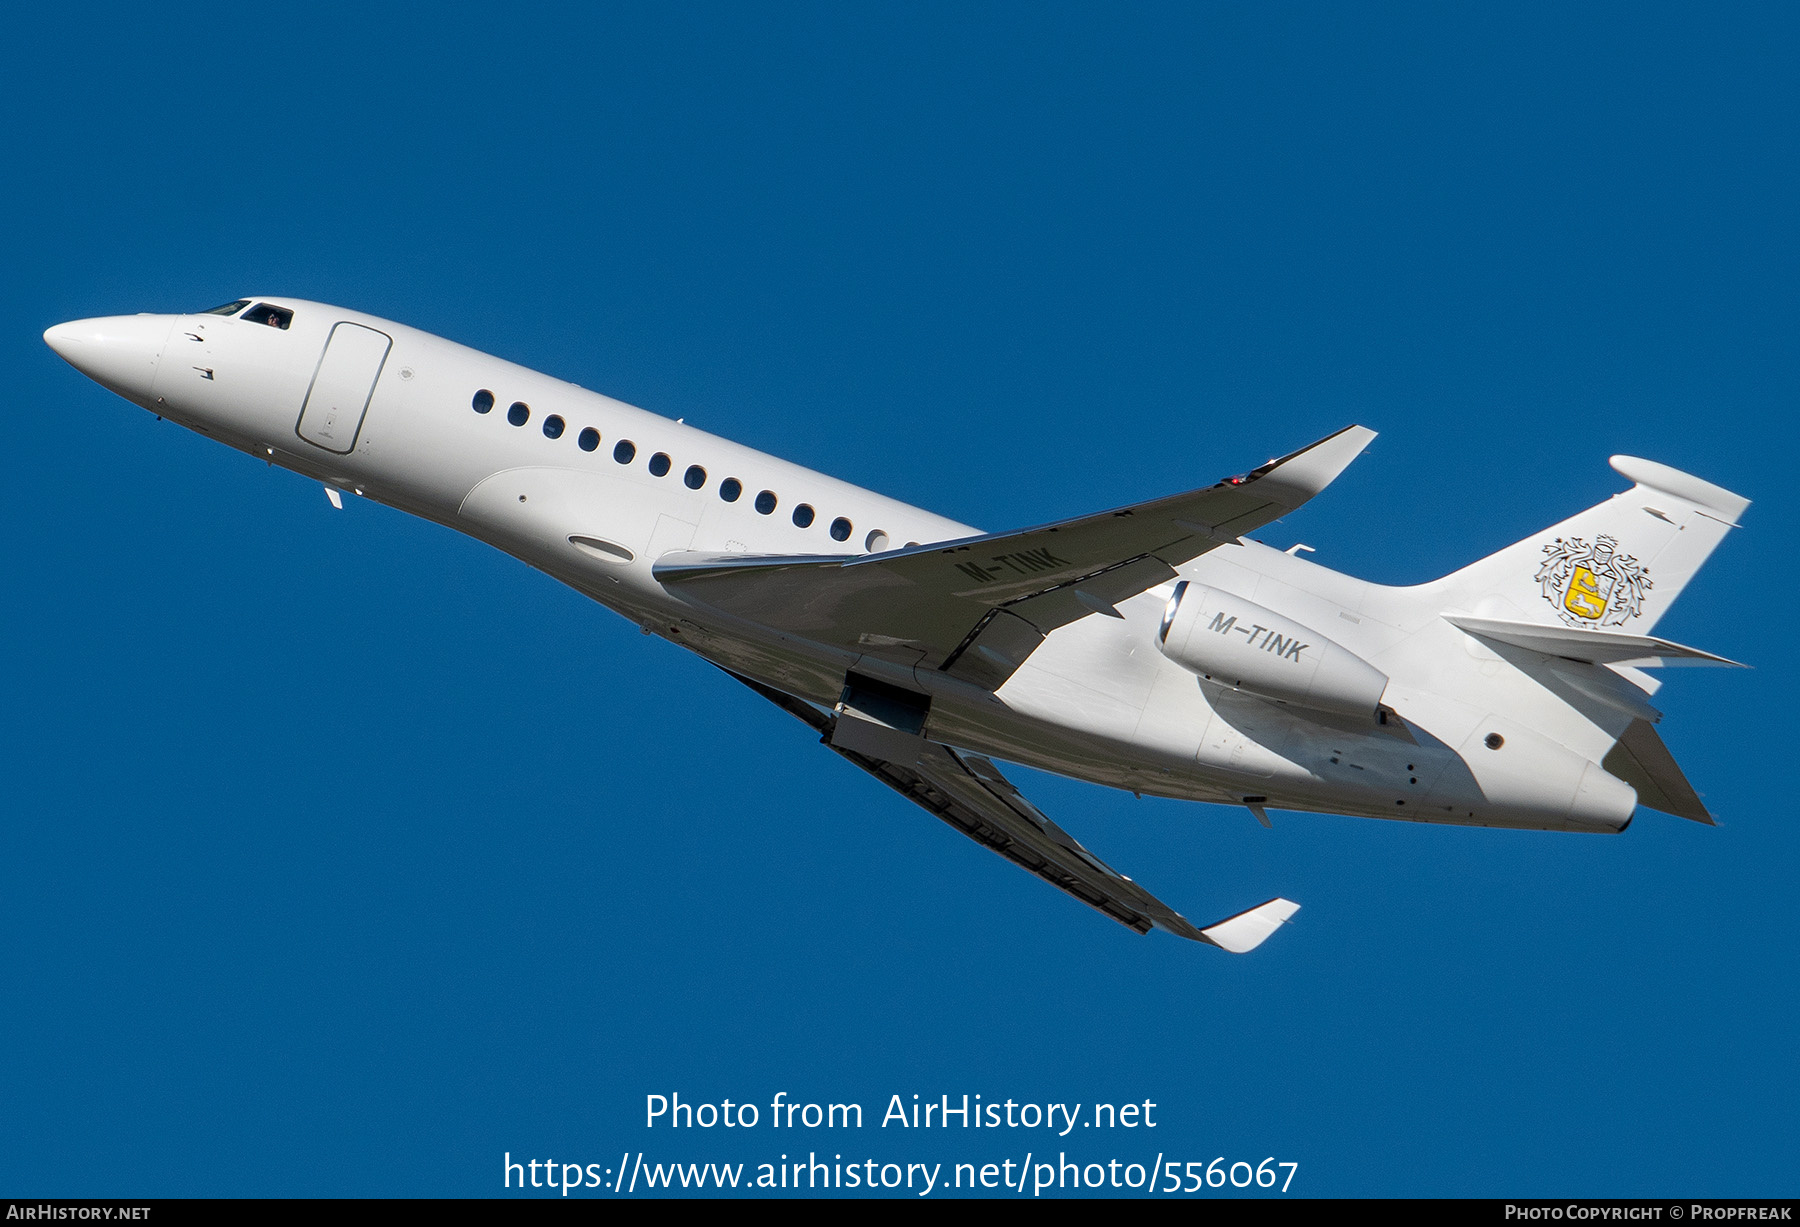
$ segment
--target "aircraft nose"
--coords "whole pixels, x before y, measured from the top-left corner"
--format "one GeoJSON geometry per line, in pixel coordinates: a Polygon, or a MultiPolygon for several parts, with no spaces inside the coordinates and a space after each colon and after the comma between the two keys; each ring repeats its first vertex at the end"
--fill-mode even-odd
{"type": "Polygon", "coordinates": [[[165,315],[139,315],[94,318],[61,323],[43,333],[46,344],[73,367],[111,390],[134,400],[148,400],[163,347],[176,317],[165,315]]]}
{"type": "Polygon", "coordinates": [[[74,362],[73,354],[80,341],[81,334],[78,321],[55,325],[46,330],[43,335],[46,344],[60,356],[69,361],[74,362]]]}

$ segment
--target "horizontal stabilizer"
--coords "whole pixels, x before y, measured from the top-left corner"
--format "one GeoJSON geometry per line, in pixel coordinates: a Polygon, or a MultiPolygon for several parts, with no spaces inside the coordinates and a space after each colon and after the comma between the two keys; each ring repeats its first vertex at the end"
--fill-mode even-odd
{"type": "Polygon", "coordinates": [[[1627,664],[1638,666],[1673,665],[1747,667],[1736,661],[1656,637],[1597,630],[1445,614],[1446,620],[1464,631],[1492,641],[1548,655],[1600,665],[1627,664]]]}
{"type": "Polygon", "coordinates": [[[1631,724],[1602,762],[1603,769],[1636,788],[1639,805],[1708,825],[1717,825],[1652,725],[1639,719],[1631,724]]]}
{"type": "Polygon", "coordinates": [[[1203,935],[1214,944],[1231,953],[1246,953],[1258,947],[1299,909],[1299,904],[1282,898],[1276,898],[1202,930],[1203,935]]]}

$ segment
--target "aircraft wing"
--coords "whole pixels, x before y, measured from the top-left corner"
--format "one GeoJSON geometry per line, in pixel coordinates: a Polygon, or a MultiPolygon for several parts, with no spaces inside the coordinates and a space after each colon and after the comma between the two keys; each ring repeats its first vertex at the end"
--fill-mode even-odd
{"type": "Polygon", "coordinates": [[[735,678],[815,728],[834,751],[962,833],[1047,882],[1142,935],[1155,928],[1241,954],[1255,948],[1299,908],[1285,899],[1275,899],[1201,930],[1130,879],[1107,866],[1023,797],[988,759],[924,741],[918,762],[901,765],[829,743],[833,717],[794,697],[731,672],[735,678]]]}
{"type": "Polygon", "coordinates": [[[1296,509],[1329,484],[1376,436],[1365,427],[1352,426],[1250,472],[1191,492],[1021,531],[975,537],[871,555],[778,557],[677,552],[655,561],[652,574],[669,590],[702,605],[800,637],[920,667],[939,669],[992,690],[1003,684],[1053,629],[1094,613],[1120,616],[1113,605],[1176,576],[1175,567],[1296,509]]]}

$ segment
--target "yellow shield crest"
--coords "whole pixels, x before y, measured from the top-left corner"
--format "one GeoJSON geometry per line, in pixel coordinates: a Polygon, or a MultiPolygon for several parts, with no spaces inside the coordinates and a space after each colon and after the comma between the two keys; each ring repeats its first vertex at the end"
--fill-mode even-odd
{"type": "Polygon", "coordinates": [[[1564,608],[1581,618],[1598,621],[1606,611],[1607,599],[1602,592],[1599,579],[1592,570],[1585,566],[1576,566],[1570,578],[1563,602],[1564,608]]]}

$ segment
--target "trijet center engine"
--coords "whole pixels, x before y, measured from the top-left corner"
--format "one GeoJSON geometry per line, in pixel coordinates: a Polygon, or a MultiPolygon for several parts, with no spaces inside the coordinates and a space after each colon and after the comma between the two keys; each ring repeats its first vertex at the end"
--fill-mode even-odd
{"type": "Polygon", "coordinates": [[[1209,682],[1272,700],[1342,715],[1375,719],[1389,678],[1364,659],[1315,631],[1242,597],[1190,581],[1178,583],[1164,611],[1157,644],[1166,657],[1209,682]]]}

